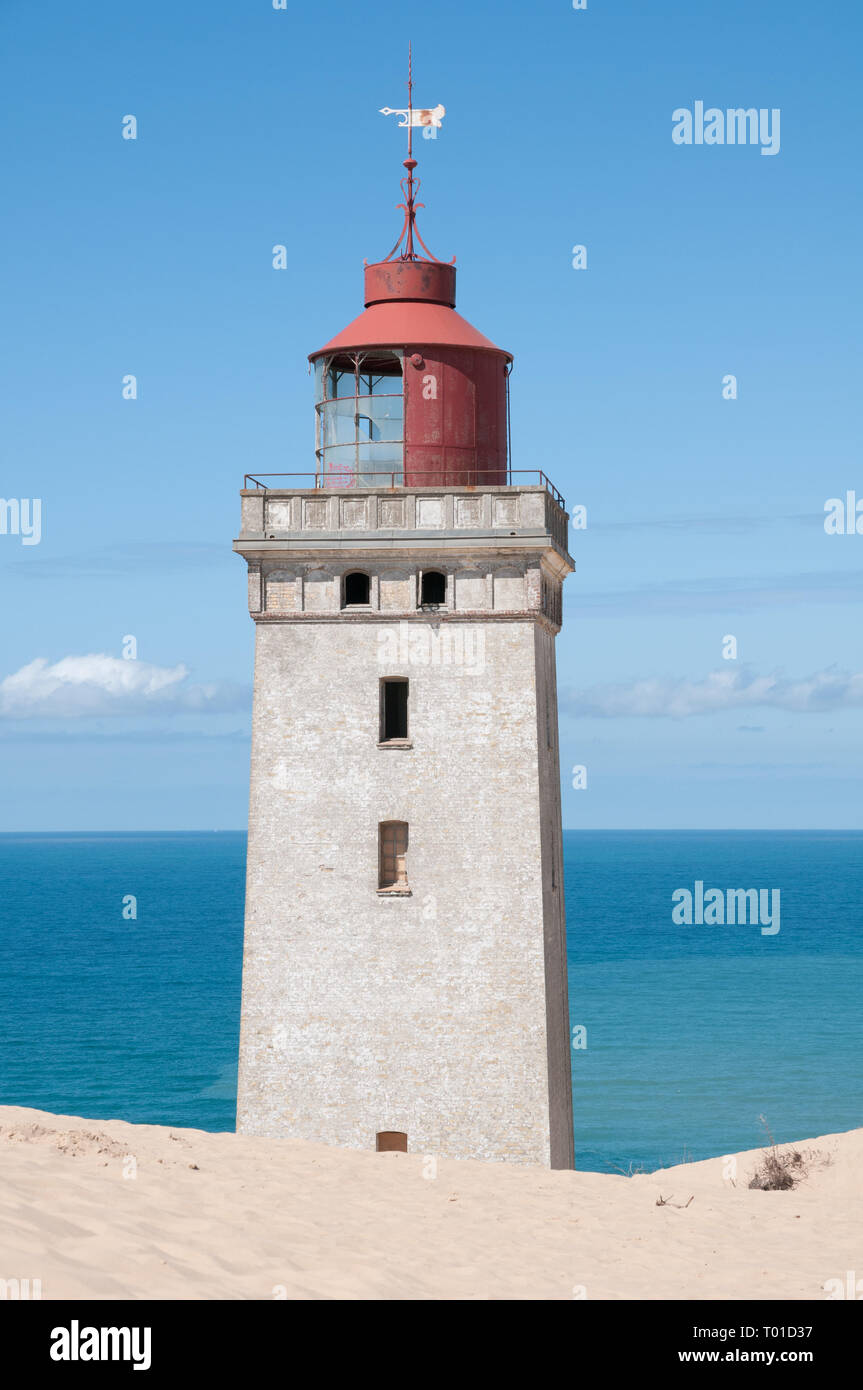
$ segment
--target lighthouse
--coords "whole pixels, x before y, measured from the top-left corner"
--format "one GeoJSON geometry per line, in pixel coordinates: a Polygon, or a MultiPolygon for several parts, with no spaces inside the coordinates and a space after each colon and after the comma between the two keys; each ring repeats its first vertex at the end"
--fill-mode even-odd
{"type": "Polygon", "coordinates": [[[564,501],[542,470],[512,472],[508,451],[510,353],[481,334],[456,309],[456,265],[435,259],[420,237],[412,129],[443,114],[415,109],[409,85],[402,235],[387,257],[364,269],[364,309],[348,326],[311,354],[315,387],[315,445],[293,475],[246,477],[237,550],[248,564],[249,611],[256,627],[250,803],[237,1127],[241,1132],[352,1147],[570,1168],[574,1165],[555,658],[563,580],[571,572],[564,501]]]}

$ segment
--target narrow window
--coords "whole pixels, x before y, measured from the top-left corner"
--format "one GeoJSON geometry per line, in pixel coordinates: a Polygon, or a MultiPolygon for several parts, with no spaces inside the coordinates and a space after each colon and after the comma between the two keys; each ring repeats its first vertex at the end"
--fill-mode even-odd
{"type": "Polygon", "coordinates": [[[379,826],[379,892],[409,892],[406,868],[406,860],[408,845],[408,825],[404,822],[383,822],[379,826]]]}
{"type": "Polygon", "coordinates": [[[376,1139],[376,1152],[408,1152],[407,1134],[403,1132],[389,1131],[377,1132],[376,1139]]]}
{"type": "Polygon", "coordinates": [[[353,572],[345,576],[344,583],[344,606],[368,605],[370,600],[370,580],[367,574],[360,572],[353,572]]]}
{"type": "Polygon", "coordinates": [[[409,684],[407,679],[381,679],[381,711],[380,742],[404,741],[408,740],[408,698],[409,684]]]}
{"type": "Polygon", "coordinates": [[[432,571],[426,571],[422,573],[420,600],[421,606],[440,606],[446,603],[446,578],[443,573],[432,571]]]}

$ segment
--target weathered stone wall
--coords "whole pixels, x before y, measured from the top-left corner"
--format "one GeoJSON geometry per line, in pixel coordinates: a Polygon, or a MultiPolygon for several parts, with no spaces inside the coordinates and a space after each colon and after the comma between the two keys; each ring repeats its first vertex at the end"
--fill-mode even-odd
{"type": "Polygon", "coordinates": [[[566,553],[565,515],[541,489],[504,488],[441,494],[244,496],[244,531],[236,546],[249,563],[249,603],[257,628],[238,1129],[370,1149],[379,1130],[405,1131],[412,1152],[567,1167],[573,1160],[554,646],[562,580],[573,566],[566,553]],[[378,892],[378,826],[389,819],[409,823],[408,897],[378,892]],[[408,745],[379,745],[380,680],[395,675],[410,680],[408,745]],[[416,610],[422,569],[446,573],[446,605],[436,614],[416,610]],[[370,574],[370,603],[362,609],[342,608],[343,576],[355,568],[370,574]],[[415,529],[394,537],[386,527],[439,527],[435,540],[415,529]]]}
{"type": "Polygon", "coordinates": [[[368,489],[342,491],[315,489],[298,491],[254,489],[242,493],[242,533],[275,537],[320,532],[341,532],[360,535],[364,532],[439,531],[498,531],[507,535],[512,529],[548,531],[563,550],[566,545],[566,514],[544,486],[534,485],[464,488],[376,490],[368,489]]]}
{"type": "Polygon", "coordinates": [[[542,856],[543,906],[545,929],[545,949],[550,1139],[551,1167],[572,1169],[574,1162],[571,1056],[563,863],[559,736],[558,724],[555,637],[548,627],[536,627],[537,737],[542,856]]]}
{"type": "MultiPolygon", "coordinates": [[[[294,563],[289,569],[279,558],[261,563],[261,611],[268,613],[339,613],[343,608],[343,577],[358,570],[371,577],[369,610],[416,615],[423,570],[434,570],[447,578],[447,598],[440,608],[444,612],[539,613],[559,628],[561,577],[542,571],[541,559],[489,563],[484,557],[460,563],[450,560],[416,567],[402,561],[399,565],[365,555],[343,563],[294,563]]],[[[357,608],[344,610],[348,617],[357,616],[357,608]]]]}
{"type": "Polygon", "coordinates": [[[258,625],[238,1128],[373,1149],[377,1130],[405,1130],[412,1151],[546,1164],[551,1162],[543,886],[543,832],[553,836],[538,761],[537,646],[540,634],[533,622],[472,624],[467,647],[472,656],[481,637],[482,661],[461,667],[407,664],[388,623],[258,625]],[[377,823],[390,818],[409,822],[408,899],[377,895],[377,823]],[[409,749],[378,748],[378,681],[389,674],[410,679],[409,749]]]}

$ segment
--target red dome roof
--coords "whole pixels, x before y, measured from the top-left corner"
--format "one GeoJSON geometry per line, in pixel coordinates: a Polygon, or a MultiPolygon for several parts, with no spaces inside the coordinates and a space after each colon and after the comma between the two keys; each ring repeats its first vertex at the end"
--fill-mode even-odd
{"type": "Polygon", "coordinates": [[[459,346],[495,352],[511,359],[511,354],[500,349],[454,310],[444,306],[419,302],[392,302],[372,305],[322,348],[309,356],[313,359],[323,354],[341,350],[383,346],[394,348],[412,346],[459,346]]]}
{"type": "Polygon", "coordinates": [[[455,267],[436,262],[397,261],[366,266],[365,275],[365,310],[322,348],[309,355],[313,359],[325,353],[369,347],[447,346],[467,348],[497,353],[511,360],[511,354],[499,348],[455,311],[455,267]]]}

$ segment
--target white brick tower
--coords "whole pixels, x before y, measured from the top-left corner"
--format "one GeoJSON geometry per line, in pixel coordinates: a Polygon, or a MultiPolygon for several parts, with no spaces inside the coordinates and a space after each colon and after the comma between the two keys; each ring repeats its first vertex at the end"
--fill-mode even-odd
{"type": "Polygon", "coordinates": [[[312,358],[316,368],[317,466],[310,478],[248,479],[242,495],[242,531],[234,547],[248,562],[250,613],[257,624],[238,1114],[238,1130],[360,1148],[404,1148],[425,1154],[573,1167],[573,1146],[555,663],[562,581],[571,570],[564,503],[543,474],[511,474],[506,456],[509,358],[455,313],[455,267],[415,255],[414,162],[409,156],[404,237],[388,260],[366,268],[366,312],[312,358]]]}

